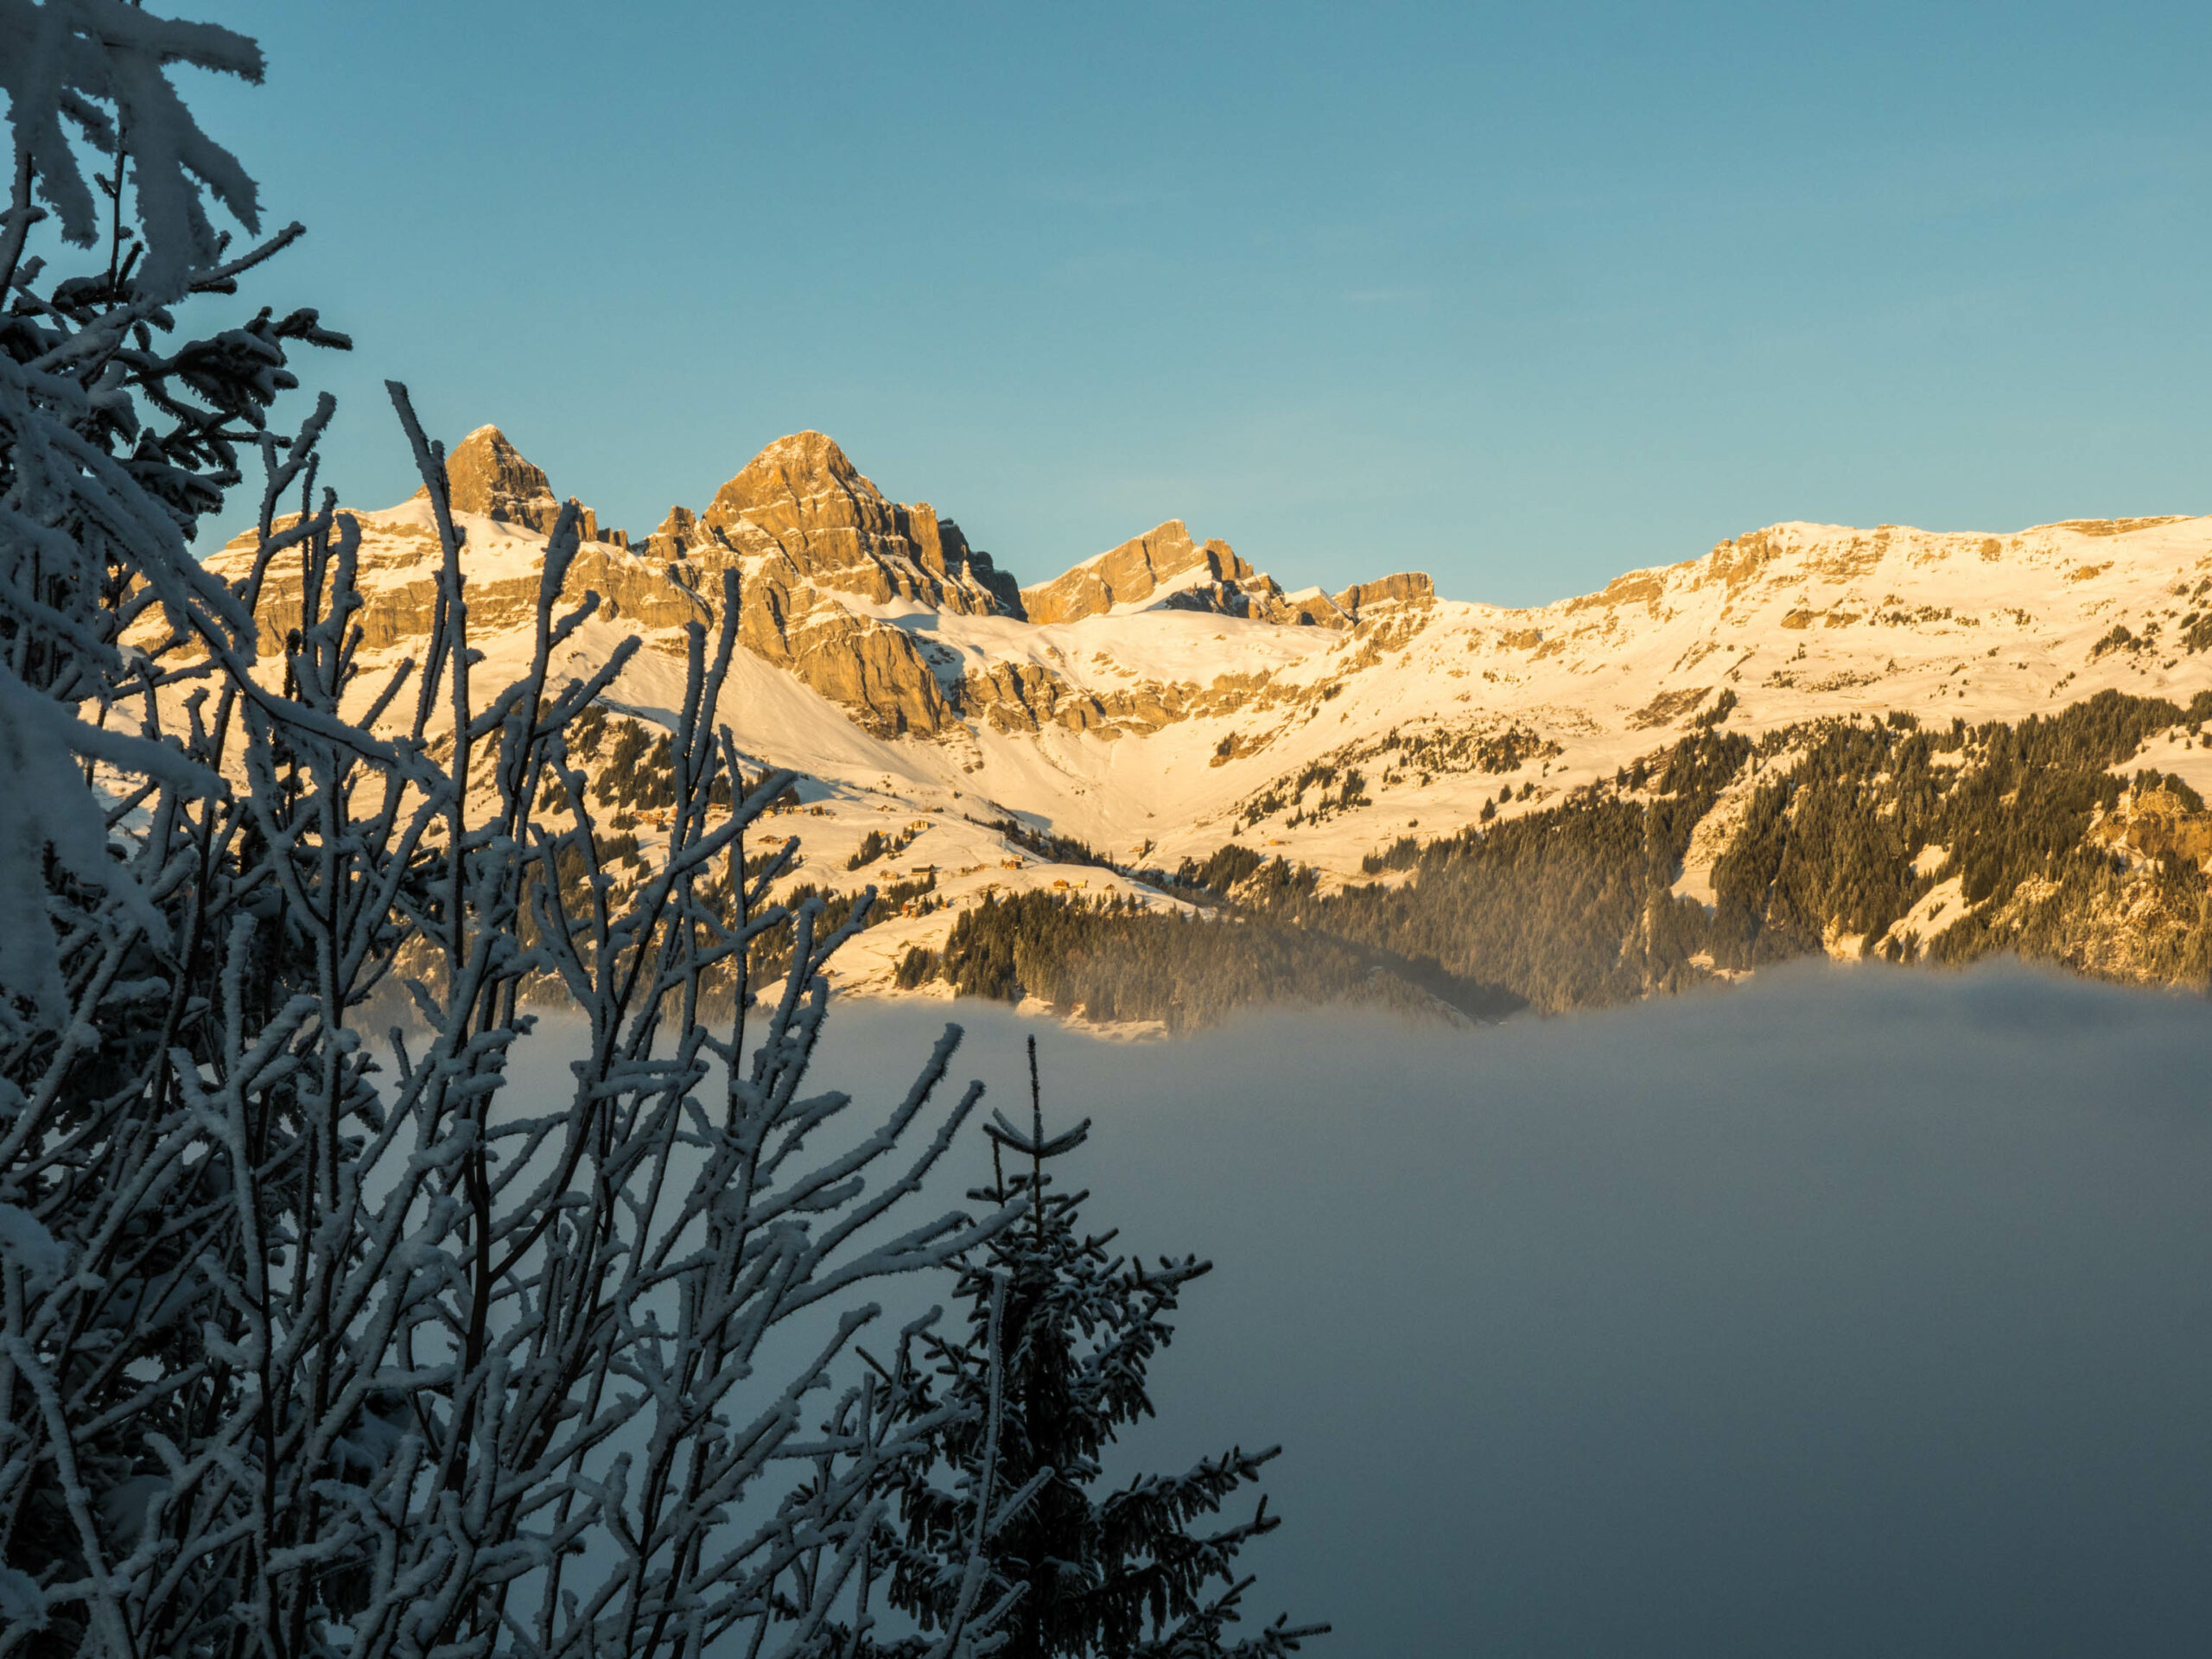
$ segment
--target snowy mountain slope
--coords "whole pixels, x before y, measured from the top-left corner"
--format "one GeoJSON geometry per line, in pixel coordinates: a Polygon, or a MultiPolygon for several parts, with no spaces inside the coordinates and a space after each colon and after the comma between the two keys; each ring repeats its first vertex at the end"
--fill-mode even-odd
{"type": "MultiPolygon", "coordinates": [[[[824,887],[932,878],[944,906],[880,930],[848,972],[880,985],[906,948],[940,944],[955,916],[987,890],[1132,893],[1162,907],[1174,902],[1121,875],[1014,844],[995,826],[1007,820],[1084,844],[1126,868],[1173,868],[1235,842],[1315,868],[1326,892],[1406,836],[1421,842],[1534,812],[1664,748],[1729,698],[1728,730],[1754,738],[1825,718],[1905,711],[1936,727],[2047,715],[2106,690],[2187,702],[2212,685],[2212,518],[2071,522],[1997,536],[1785,524],[1755,531],[1676,565],[1626,574],[1599,592],[1528,610],[1439,599],[1419,575],[1290,597],[1221,543],[1195,543],[1178,520],[1022,590],[931,509],[888,503],[826,437],[804,433],[769,446],[696,514],[680,508],[636,551],[611,530],[575,563],[569,589],[600,591],[613,614],[577,635],[569,666],[585,673],[634,631],[646,645],[613,693],[618,707],[664,720],[681,688],[681,628],[731,569],[743,583],[745,663],[724,708],[741,747],[758,760],[803,772],[804,880],[824,887]],[[897,855],[849,870],[868,833],[897,826],[897,855]]],[[[548,520],[543,476],[486,428],[454,452],[474,632],[495,671],[522,660],[548,520]]],[[[428,632],[435,543],[420,500],[361,516],[369,644],[395,659],[428,632]]],[[[1724,790],[1685,855],[1675,893],[1704,899],[1751,783],[1724,790]]],[[[2212,791],[2212,750],[2153,742],[2156,763],[2212,791]]],[[[241,569],[251,550],[236,543],[210,563],[241,569]]]]}

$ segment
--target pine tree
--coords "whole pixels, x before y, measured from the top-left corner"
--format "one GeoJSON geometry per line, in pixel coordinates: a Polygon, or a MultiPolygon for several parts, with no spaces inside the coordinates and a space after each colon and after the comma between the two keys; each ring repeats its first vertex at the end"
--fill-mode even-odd
{"type": "Polygon", "coordinates": [[[1181,1290],[1211,1268],[1192,1256],[1153,1267],[1108,1253],[1116,1234],[1090,1235],[1080,1225],[1086,1192],[1054,1192],[1044,1166],[1084,1144],[1090,1122],[1054,1136],[1045,1134],[1033,1037],[1028,1043],[1033,1109],[1027,1134],[993,1114],[994,1185],[973,1197],[1032,1200],[1028,1216],[988,1243],[961,1274],[957,1295],[967,1313],[967,1340],[935,1342],[936,1376],[907,1379],[906,1410],[914,1414],[959,1404],[939,1440],[939,1465],[956,1477],[948,1488],[909,1466],[899,1497],[900,1537],[889,1549],[888,1600],[930,1630],[952,1615],[961,1597],[976,1598],[960,1567],[980,1554],[989,1579],[985,1600],[1019,1592],[1002,1623],[1000,1659],[1057,1659],[1106,1655],[1147,1659],[1261,1659],[1293,1651],[1327,1625],[1290,1626],[1286,1618],[1242,1641],[1225,1635],[1252,1580],[1235,1572],[1242,1546],[1280,1524],[1262,1497],[1251,1518],[1208,1529],[1205,1523],[1281,1449],[1230,1450],[1178,1476],[1146,1475],[1103,1491],[1100,1456],[1123,1428],[1154,1413],[1146,1379],[1152,1357],[1169,1342],[1181,1290]],[[1007,1177],[1005,1154],[1028,1164],[1007,1177]]]}

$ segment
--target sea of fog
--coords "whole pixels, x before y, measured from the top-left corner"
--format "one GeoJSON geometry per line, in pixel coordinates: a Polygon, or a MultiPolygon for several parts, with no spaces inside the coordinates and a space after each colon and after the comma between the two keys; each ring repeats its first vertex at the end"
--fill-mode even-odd
{"type": "MultiPolygon", "coordinates": [[[[1267,1486],[1286,1524],[1250,1550],[1252,1616],[1332,1620],[1316,1655],[1809,1656],[2202,1654],[2212,1630],[2212,1006],[2005,969],[1965,975],[1808,968],[1764,976],[1752,988],[1602,1014],[1459,1032],[1340,1012],[1266,1014],[1174,1044],[1103,1043],[982,1005],[846,1003],[834,1008],[817,1077],[874,1105],[904,1086],[949,1014],[968,1030],[953,1075],[987,1082],[986,1103],[1027,1120],[1026,1034],[1039,1035],[1049,1126],[1095,1119],[1091,1143],[1059,1168],[1127,1249],[1211,1257],[1153,1376],[1160,1416],[1132,1437],[1122,1467],[1176,1467],[1232,1444],[1285,1446],[1267,1486]]],[[[976,1136],[926,1204],[940,1210],[988,1166],[976,1136]]]]}

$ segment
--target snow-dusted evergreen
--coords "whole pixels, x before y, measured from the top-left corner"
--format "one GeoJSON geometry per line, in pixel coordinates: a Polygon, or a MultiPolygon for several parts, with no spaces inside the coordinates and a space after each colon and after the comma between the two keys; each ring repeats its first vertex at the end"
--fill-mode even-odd
{"type": "MultiPolygon", "coordinates": [[[[257,79],[260,56],[241,36],[102,0],[0,0],[0,68],[16,145],[0,245],[0,1652],[251,1655],[829,1653],[903,1460],[925,1455],[966,1402],[916,1418],[847,1361],[873,1280],[957,1260],[1019,1211],[900,1217],[978,1096],[933,1105],[958,1039],[950,1028],[906,1095],[860,1123],[845,1097],[804,1091],[828,996],[823,968],[849,932],[759,902],[792,847],[745,871],[745,834],[788,779],[741,772],[721,709],[739,623],[734,589],[687,626],[667,858],[619,898],[597,867],[592,811],[564,734],[636,646],[572,682],[554,664],[599,601],[563,589],[579,542],[572,510],[549,538],[527,658],[512,676],[482,675],[442,454],[392,389],[424,477],[439,552],[435,620],[418,653],[366,672],[360,656],[359,524],[315,485],[327,397],[296,434],[268,425],[295,341],[343,345],[305,310],[194,340],[181,327],[194,294],[230,291],[298,227],[234,254],[211,224],[209,200],[254,230],[251,181],[195,126],[166,76],[177,62],[257,79]],[[240,480],[245,455],[267,476],[249,569],[221,580],[192,556],[193,531],[240,480]],[[747,941],[788,920],[797,944],[780,985],[746,982],[747,941]],[[509,1080],[531,1045],[558,1041],[571,1062],[561,1089],[521,1096],[509,1080]],[[295,626],[256,628],[256,600],[281,571],[301,587],[295,626]],[[582,1033],[543,1034],[524,999],[550,988],[575,1009],[582,1033]]],[[[990,1600],[975,1595],[927,1645],[935,1655],[982,1651],[990,1600]]]]}
{"type": "Polygon", "coordinates": [[[949,1564],[985,1562],[993,1590],[1014,1595],[1003,1627],[1005,1659],[1276,1659],[1329,1627],[1289,1624],[1287,1616],[1241,1638],[1235,1630],[1251,1579],[1236,1571],[1241,1548],[1279,1525],[1262,1497],[1249,1520],[1214,1520],[1281,1449],[1231,1449],[1179,1475],[1141,1475],[1119,1485],[1104,1478],[1100,1459],[1122,1431],[1153,1414],[1146,1378],[1152,1358],[1169,1342],[1182,1288],[1211,1268],[1192,1256],[1152,1266],[1109,1252],[1115,1233],[1090,1234],[1081,1224],[1085,1192],[1053,1192],[1044,1164],[1083,1145],[1090,1124],[1046,1135],[1031,1039],[1032,1124],[1026,1133],[998,1113],[986,1127],[994,1144],[995,1181],[983,1197],[1001,1206],[1033,1198],[1028,1217],[993,1237],[960,1278],[968,1339],[924,1338],[929,1369],[904,1366],[891,1378],[900,1412],[922,1422],[957,1408],[937,1433],[955,1485],[902,1465],[899,1538],[885,1547],[890,1601],[931,1629],[953,1623],[970,1589],[949,1564]],[[1009,1178],[1002,1153],[1019,1160],[1009,1178]]]}

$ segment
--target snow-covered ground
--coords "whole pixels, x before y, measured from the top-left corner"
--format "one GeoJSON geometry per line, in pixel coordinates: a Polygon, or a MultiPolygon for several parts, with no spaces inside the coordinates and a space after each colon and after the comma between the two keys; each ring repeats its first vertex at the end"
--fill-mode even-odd
{"type": "MultiPolygon", "coordinates": [[[[2063,523],[2001,536],[1785,524],[1749,534],[1680,564],[1625,575],[1601,592],[1532,609],[1421,600],[1374,607],[1352,630],[1264,623],[1150,603],[1050,626],[835,592],[843,610],[913,638],[946,689],[1003,664],[1037,671],[1109,711],[1143,703],[1151,714],[1031,730],[971,715],[938,737],[879,737],[792,674],[742,651],[722,711],[748,754],[803,772],[804,815],[775,820],[803,839],[805,880],[846,887],[932,874],[954,909],[991,891],[1068,883],[1067,892],[1155,894],[1096,868],[1046,864],[991,827],[1007,817],[1079,840],[1120,862],[1172,868],[1235,840],[1345,879],[1397,839],[1456,834],[1484,812],[1522,813],[1663,747],[1730,692],[1729,729],[1755,734],[1813,718],[1904,711],[1947,725],[2053,711],[2106,688],[2187,701],[2212,685],[2212,652],[2188,651],[2182,635],[2212,588],[2212,518],[2063,523]],[[893,859],[850,873],[844,865],[868,832],[912,826],[915,838],[893,859]]],[[[364,517],[366,581],[399,588],[428,582],[434,556],[423,503],[364,517]]],[[[471,592],[528,582],[543,556],[543,538],[520,526],[466,516],[471,592]]],[[[613,697],[650,719],[671,720],[683,688],[680,637],[652,628],[613,697]]],[[[907,947],[941,942],[950,908],[883,925],[848,954],[843,978],[880,988],[907,947]]],[[[526,661],[531,632],[512,603],[488,605],[474,638],[492,680],[526,661]]],[[[2212,794],[2212,749],[2155,738],[2143,759],[2212,794]]],[[[628,616],[586,625],[568,647],[568,670],[588,671],[636,627],[628,616]]],[[[1696,841],[1678,891],[1704,899],[1724,837],[1718,822],[1696,841]]]]}

